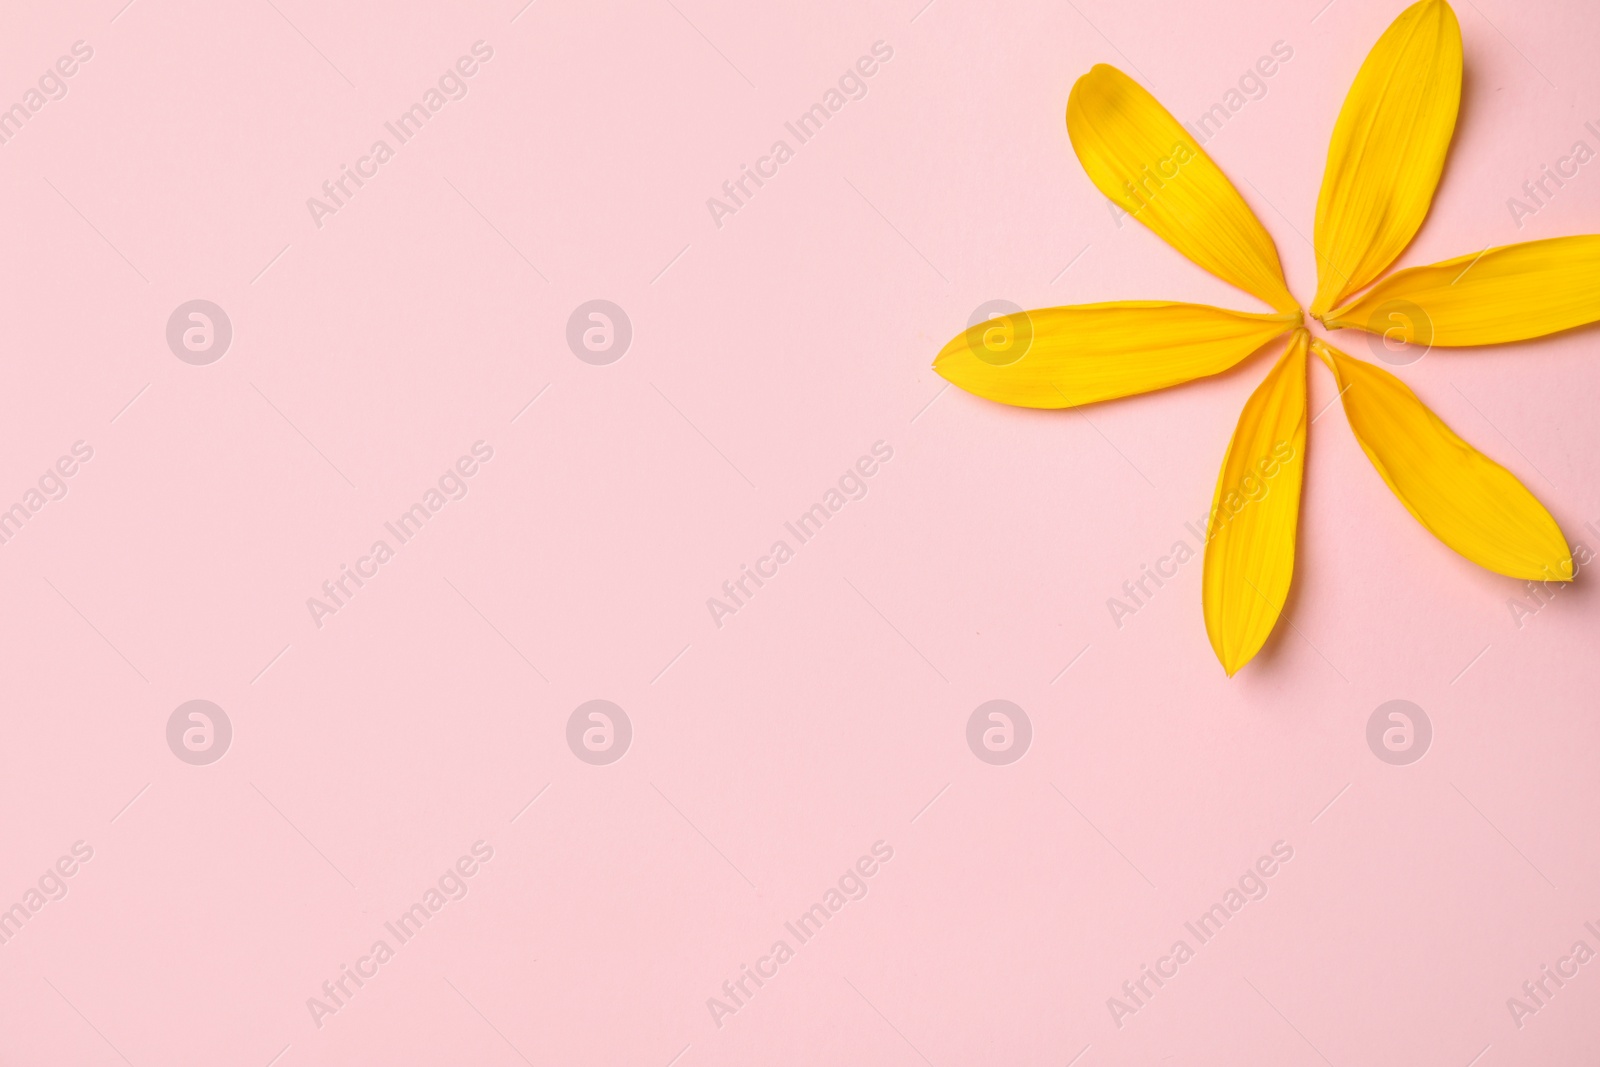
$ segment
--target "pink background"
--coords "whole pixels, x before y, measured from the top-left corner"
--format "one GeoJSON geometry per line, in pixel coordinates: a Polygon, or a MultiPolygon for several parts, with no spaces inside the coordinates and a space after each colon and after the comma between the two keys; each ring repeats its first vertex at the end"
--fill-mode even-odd
{"type": "MultiPolygon", "coordinates": [[[[94,855],[0,950],[0,1062],[8,1064],[1067,1064],[1581,1064],[1600,1055],[1600,963],[1590,963],[1519,1029],[1505,1003],[1600,922],[1594,590],[1583,580],[1519,626],[1507,604],[1522,589],[1451,554],[1405,514],[1359,451],[1336,404],[1312,428],[1297,580],[1286,621],[1260,658],[1229,682],[1205,641],[1195,561],[1118,629],[1105,604],[1203,515],[1239,407],[1268,365],[1078,414],[1014,411],[944,387],[929,364],[977,306],[1168,298],[1257,307],[1107,208],[1072,157],[1061,116],[1072,81],[1097,61],[1121,65],[1192,122],[1280,40],[1294,55],[1207,146],[1274,233],[1295,293],[1315,289],[1309,234],[1329,131],[1361,58],[1402,5],[1374,0],[979,4],[965,0],[757,5],[701,0],[313,4],[302,0],[99,0],[8,7],[0,37],[0,102],[18,100],[79,39],[94,56],[0,151],[7,353],[0,403],[0,508],[12,505],[79,439],[95,454],[0,552],[5,742],[0,751],[0,908],[23,897],[80,840],[94,855]],[[320,629],[305,605],[479,439],[495,458],[320,629]],[[305,205],[478,40],[494,50],[466,87],[319,229],[305,205]],[[705,604],[880,440],[894,458],[735,615],[714,626],[705,604]],[[879,40],[894,50],[866,87],[719,229],[705,205],[879,40]],[[1294,859],[1120,1029],[1106,1005],[1279,840],[1294,859]],[[306,1005],[479,840],[494,858],[320,1028],[306,1005]],[[222,360],[199,367],[175,359],[163,332],[174,307],[198,297],[222,306],[235,334],[222,360]],[[566,346],[567,317],[595,297],[624,307],[635,336],[620,362],[590,366],[566,346]],[[994,697],[1023,707],[1034,735],[1020,762],[988,766],[966,746],[968,715],[994,697]],[[1395,698],[1424,708],[1435,736],[1420,762],[1391,767],[1367,748],[1367,717],[1395,698]],[[568,715],[596,697],[622,706],[634,732],[622,760],[592,767],[567,747],[568,715]],[[224,759],[192,767],[167,748],[168,716],[194,698],[223,707],[234,730],[224,759]],[[879,840],[894,854],[807,945],[784,931],[879,840]],[[783,937],[796,955],[719,1027],[706,1002],[783,937]]],[[[1467,72],[1459,132],[1431,217],[1402,264],[1600,227],[1600,163],[1592,163],[1519,231],[1505,203],[1600,119],[1594,8],[1581,0],[1462,3],[1467,72]]],[[[1525,480],[1577,540],[1600,514],[1593,332],[1430,356],[1398,371],[1448,423],[1525,480]]],[[[1313,411],[1335,395],[1314,366],[1313,411]]]]}

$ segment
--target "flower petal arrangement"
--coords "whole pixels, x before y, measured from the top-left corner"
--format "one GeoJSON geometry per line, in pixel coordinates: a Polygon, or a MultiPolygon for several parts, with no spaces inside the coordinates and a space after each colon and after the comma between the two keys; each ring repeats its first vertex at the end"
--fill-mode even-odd
{"type": "MultiPolygon", "coordinates": [[[[1076,81],[1066,107],[1066,128],[1078,159],[1099,191],[1197,265],[1269,305],[1268,314],[1161,301],[1114,302],[1033,310],[975,325],[946,343],[933,364],[941,377],[980,397],[1011,405],[1060,409],[1158,390],[1227,371],[1286,336],[1285,350],[1246,402],[1222,462],[1207,526],[1201,594],[1210,645],[1229,677],[1259,653],[1284,609],[1293,576],[1307,428],[1307,366],[1312,353],[1332,372],[1349,426],[1382,479],[1423,527],[1456,552],[1493,572],[1524,580],[1571,581],[1575,573],[1571,549],[1554,519],[1516,476],[1463,441],[1394,374],[1311,336],[1300,304],[1288,289],[1274,241],[1240,194],[1188,131],[1149,92],[1118,69],[1102,63],[1076,81]]],[[[1407,339],[1444,347],[1505,343],[1537,337],[1600,321],[1600,234],[1508,245],[1386,274],[1425,220],[1443,169],[1459,111],[1463,65],[1460,26],[1447,0],[1419,0],[1396,17],[1364,60],[1336,121],[1315,215],[1316,293],[1307,310],[1322,327],[1385,333],[1402,321],[1407,339]]]]}

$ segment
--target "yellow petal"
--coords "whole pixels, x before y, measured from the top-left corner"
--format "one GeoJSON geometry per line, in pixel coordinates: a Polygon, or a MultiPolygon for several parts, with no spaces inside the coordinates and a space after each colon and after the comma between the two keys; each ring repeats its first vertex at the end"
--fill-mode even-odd
{"type": "Polygon", "coordinates": [[[1461,88],[1462,44],[1456,15],[1444,0],[1422,0],[1403,11],[1368,54],[1347,96],[1334,130],[1315,218],[1314,244],[1318,255],[1319,287],[1310,312],[1318,317],[1373,281],[1406,247],[1427,214],[1445,160],[1457,116],[1461,88]]]}
{"type": "Polygon", "coordinates": [[[1201,267],[1286,313],[1299,306],[1286,287],[1275,244],[1232,184],[1186,130],[1147,91],[1116,68],[1101,63],[1079,79],[1070,93],[1065,119],[1072,144],[1090,179],[1104,194],[1201,267]]]}
{"type": "Polygon", "coordinates": [[[1404,340],[1443,346],[1469,346],[1515,341],[1546,335],[1600,320],[1600,235],[1582,235],[1509,245],[1423,267],[1409,268],[1384,278],[1355,301],[1330,313],[1325,320],[1329,328],[1354,327],[1381,334],[1398,326],[1413,330],[1404,340]]]}
{"type": "Polygon", "coordinates": [[[999,317],[968,328],[945,345],[934,362],[936,373],[971,393],[1006,404],[1039,408],[1064,408],[1151,391],[1225,371],[1303,321],[1299,311],[1286,314],[1252,314],[1193,304],[1154,302],[1121,302],[1038,309],[999,317]]]}
{"type": "Polygon", "coordinates": [[[1394,493],[1419,522],[1448,546],[1487,569],[1517,579],[1570,581],[1574,573],[1571,552],[1555,520],[1514,475],[1467,444],[1426,407],[1401,380],[1377,366],[1352,358],[1319,340],[1311,347],[1336,375],[1348,421],[1364,451],[1394,493]]]}
{"type": "Polygon", "coordinates": [[[1306,428],[1306,332],[1298,329],[1281,359],[1245,404],[1222,465],[1209,518],[1202,591],[1206,628],[1214,651],[1229,677],[1255,656],[1271,632],[1283,608],[1291,584],[1304,464],[1306,428]]]}

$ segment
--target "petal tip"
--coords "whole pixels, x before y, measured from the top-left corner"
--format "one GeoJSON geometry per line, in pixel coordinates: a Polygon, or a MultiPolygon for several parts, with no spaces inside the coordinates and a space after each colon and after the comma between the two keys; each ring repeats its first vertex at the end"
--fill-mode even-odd
{"type": "Polygon", "coordinates": [[[1102,93],[1110,91],[1113,84],[1119,80],[1126,80],[1128,76],[1119,69],[1106,63],[1097,63],[1077,78],[1070,91],[1066,110],[1070,122],[1074,112],[1081,111],[1083,105],[1082,94],[1098,92],[1102,93]]]}
{"type": "Polygon", "coordinates": [[[953,381],[951,374],[954,369],[952,365],[956,359],[961,347],[960,343],[966,334],[964,330],[955,336],[943,346],[936,355],[931,365],[932,369],[939,375],[947,380],[953,381]]]}
{"type": "Polygon", "coordinates": [[[1244,647],[1227,650],[1222,649],[1213,644],[1213,650],[1227,677],[1231,679],[1235,676],[1256,657],[1265,645],[1265,638],[1253,649],[1248,650],[1244,647]]]}

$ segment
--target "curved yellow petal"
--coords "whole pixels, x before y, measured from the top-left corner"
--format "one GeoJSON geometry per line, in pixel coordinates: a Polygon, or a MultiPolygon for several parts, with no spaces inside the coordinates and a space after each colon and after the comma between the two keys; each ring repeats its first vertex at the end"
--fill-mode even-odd
{"type": "Polygon", "coordinates": [[[1315,217],[1314,242],[1318,258],[1319,286],[1310,311],[1318,317],[1373,281],[1406,247],[1426,216],[1441,173],[1455,125],[1461,92],[1462,46],[1457,18],[1446,0],[1422,0],[1403,11],[1369,52],[1346,98],[1334,130],[1315,217]]]}
{"type": "Polygon", "coordinates": [[[1281,359],[1245,404],[1221,468],[1208,523],[1202,591],[1206,627],[1214,652],[1230,677],[1260,651],[1282,611],[1291,584],[1304,464],[1306,428],[1306,332],[1298,329],[1281,359]]]}
{"type": "Polygon", "coordinates": [[[1328,314],[1325,321],[1330,328],[1355,327],[1382,334],[1403,318],[1415,331],[1407,340],[1442,346],[1480,345],[1531,339],[1600,320],[1600,235],[1579,235],[1504,246],[1422,267],[1409,268],[1384,278],[1358,299],[1328,314]]]}
{"type": "Polygon", "coordinates": [[[1555,520],[1514,475],[1467,444],[1426,407],[1401,380],[1377,366],[1352,358],[1318,339],[1311,346],[1336,376],[1348,421],[1361,446],[1389,487],[1419,522],[1452,549],[1489,570],[1520,579],[1568,581],[1575,575],[1571,552],[1555,520]]]}
{"type": "Polygon", "coordinates": [[[1101,63],[1082,76],[1071,90],[1065,116],[1071,142],[1090,179],[1104,194],[1201,267],[1286,313],[1299,306],[1287,288],[1274,242],[1232,184],[1193,138],[1150,93],[1116,68],[1101,63]]]}
{"type": "Polygon", "coordinates": [[[945,345],[934,362],[936,373],[971,393],[1006,404],[1038,408],[1064,408],[1151,391],[1225,371],[1302,322],[1301,313],[1252,314],[1193,304],[1157,302],[1119,302],[1038,309],[998,317],[964,330],[945,345]]]}

